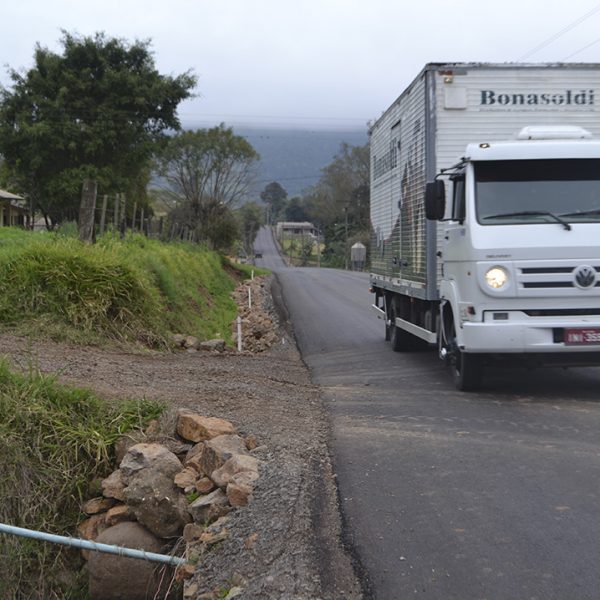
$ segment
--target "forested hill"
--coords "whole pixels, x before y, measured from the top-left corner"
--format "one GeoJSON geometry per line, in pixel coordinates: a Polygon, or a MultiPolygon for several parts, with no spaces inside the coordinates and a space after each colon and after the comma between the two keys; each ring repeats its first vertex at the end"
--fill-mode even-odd
{"type": "Polygon", "coordinates": [[[257,195],[269,182],[277,181],[286,189],[289,197],[300,195],[302,191],[316,183],[321,174],[321,169],[329,164],[344,142],[353,145],[362,145],[368,142],[367,129],[350,131],[339,130],[254,128],[233,126],[234,133],[246,138],[261,156],[257,171],[256,190],[257,195]]]}

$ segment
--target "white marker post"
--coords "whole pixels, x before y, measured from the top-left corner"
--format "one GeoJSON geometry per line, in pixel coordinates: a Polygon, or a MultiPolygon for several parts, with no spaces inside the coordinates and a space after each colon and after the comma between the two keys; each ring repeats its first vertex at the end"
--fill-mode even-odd
{"type": "Polygon", "coordinates": [[[241,316],[237,316],[237,342],[238,352],[242,352],[242,321],[241,316]]]}

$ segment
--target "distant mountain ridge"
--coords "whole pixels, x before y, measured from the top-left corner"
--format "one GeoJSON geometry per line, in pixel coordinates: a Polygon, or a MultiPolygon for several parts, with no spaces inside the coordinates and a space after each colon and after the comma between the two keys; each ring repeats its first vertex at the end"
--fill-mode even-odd
{"type": "Polygon", "coordinates": [[[298,196],[306,189],[315,184],[321,175],[321,170],[331,162],[340,149],[342,142],[355,146],[364,145],[368,140],[367,130],[361,130],[283,129],[233,126],[234,133],[247,139],[260,156],[253,193],[254,199],[259,200],[259,195],[266,185],[273,181],[279,182],[288,193],[288,197],[298,196]]]}

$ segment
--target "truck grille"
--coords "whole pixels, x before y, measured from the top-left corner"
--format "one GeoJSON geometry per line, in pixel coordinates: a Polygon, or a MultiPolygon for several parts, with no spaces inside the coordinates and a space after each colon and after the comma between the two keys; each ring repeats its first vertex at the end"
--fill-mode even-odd
{"type": "Polygon", "coordinates": [[[517,263],[517,283],[519,296],[544,296],[551,292],[555,296],[579,296],[584,294],[597,296],[600,291],[600,261],[589,262],[584,259],[577,263],[570,261],[536,261],[536,263],[517,263]]]}

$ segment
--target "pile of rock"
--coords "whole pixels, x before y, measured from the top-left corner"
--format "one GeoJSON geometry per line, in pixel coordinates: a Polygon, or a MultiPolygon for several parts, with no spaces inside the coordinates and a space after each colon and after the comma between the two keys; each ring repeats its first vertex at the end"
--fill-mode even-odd
{"type": "Polygon", "coordinates": [[[159,552],[182,535],[185,542],[185,555],[190,563],[176,574],[158,575],[154,565],[139,560],[92,552],[83,554],[88,560],[91,599],[123,598],[122,592],[126,588],[128,599],[146,598],[148,591],[153,590],[149,597],[169,597],[165,585],[172,583],[173,575],[183,580],[194,573],[193,565],[212,545],[226,538],[228,534],[227,514],[236,507],[245,506],[251,498],[254,485],[258,478],[260,462],[253,453],[257,450],[257,441],[252,435],[243,440],[230,422],[222,419],[202,416],[187,409],[180,409],[177,414],[176,433],[184,443],[172,440],[171,449],[162,443],[136,443],[127,449],[117,469],[101,483],[102,496],[85,502],[83,510],[89,517],[78,527],[81,537],[105,543],[159,552]]]}
{"type": "MultiPolygon", "coordinates": [[[[242,347],[244,351],[255,352],[262,352],[268,349],[279,341],[274,320],[270,314],[271,310],[268,304],[271,300],[271,294],[265,289],[266,281],[264,277],[259,277],[246,281],[236,288],[232,296],[238,306],[239,314],[242,319],[242,347]]],[[[232,325],[232,333],[234,341],[237,345],[237,325],[235,321],[232,325]]]]}

